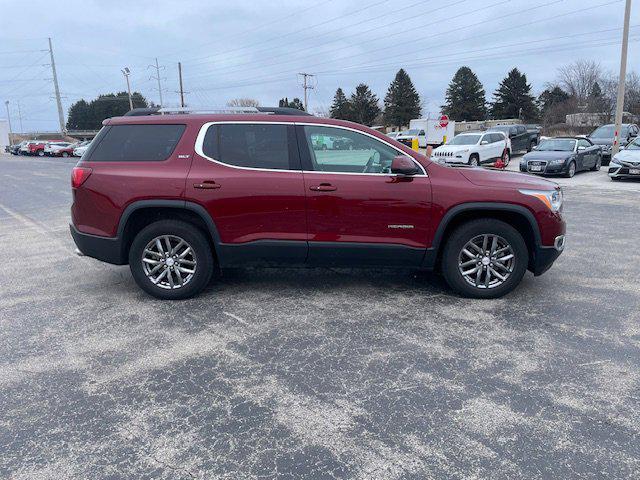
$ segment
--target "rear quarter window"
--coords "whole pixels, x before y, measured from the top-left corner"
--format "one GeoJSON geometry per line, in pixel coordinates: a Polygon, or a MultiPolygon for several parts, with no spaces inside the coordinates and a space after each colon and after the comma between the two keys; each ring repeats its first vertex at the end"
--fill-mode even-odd
{"type": "Polygon", "coordinates": [[[185,125],[161,124],[136,125],[110,125],[100,132],[98,140],[88,156],[88,161],[123,161],[127,162],[150,161],[162,161],[168,159],[175,149],[185,129],[185,125]]]}

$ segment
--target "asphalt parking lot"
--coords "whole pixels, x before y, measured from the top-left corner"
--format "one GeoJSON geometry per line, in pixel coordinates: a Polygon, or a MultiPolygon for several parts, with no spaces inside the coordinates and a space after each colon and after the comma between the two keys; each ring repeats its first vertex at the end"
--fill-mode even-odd
{"type": "Polygon", "coordinates": [[[373,479],[462,478],[639,478],[640,470],[640,182],[612,183],[603,172],[579,173],[573,180],[564,179],[568,228],[568,248],[548,273],[535,279],[529,273],[515,293],[496,301],[465,300],[452,295],[437,276],[414,272],[319,269],[307,270],[239,270],[226,273],[197,298],[179,302],[162,302],[146,296],[135,285],[127,269],[75,256],[68,229],[70,197],[69,176],[75,160],[0,156],[0,238],[5,251],[0,269],[0,477],[13,479],[104,478],[348,478],[373,479]]]}

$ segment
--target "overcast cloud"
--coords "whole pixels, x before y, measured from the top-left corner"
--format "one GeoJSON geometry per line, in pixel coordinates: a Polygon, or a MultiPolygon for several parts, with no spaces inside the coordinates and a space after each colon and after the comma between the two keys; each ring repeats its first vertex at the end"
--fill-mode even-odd
{"type": "MultiPolygon", "coordinates": [[[[52,38],[65,114],[74,100],[95,98],[98,94],[126,90],[126,84],[120,70],[127,65],[131,70],[132,88],[158,103],[157,85],[148,66],[158,56],[166,105],[178,105],[177,61],[183,62],[187,104],[194,106],[219,106],[236,97],[252,97],[264,105],[277,105],[279,97],[303,97],[297,72],[316,73],[317,84],[310,97],[310,110],[328,110],[337,86],[349,94],[359,82],[368,83],[381,100],[397,69],[406,68],[425,103],[424,112],[438,113],[447,84],[459,66],[468,65],[477,73],[489,96],[510,68],[517,67],[526,74],[536,95],[555,77],[557,68],[578,58],[597,60],[606,70],[617,71],[624,4],[623,0],[403,0],[327,0],[323,1],[285,0],[243,2],[211,1],[18,1],[0,0],[0,101],[9,100],[14,130],[20,130],[17,115],[18,101],[22,112],[24,131],[56,131],[57,117],[47,49],[47,36],[52,38]]],[[[639,39],[640,11],[637,1],[632,10],[628,69],[640,71],[639,39]]]]}

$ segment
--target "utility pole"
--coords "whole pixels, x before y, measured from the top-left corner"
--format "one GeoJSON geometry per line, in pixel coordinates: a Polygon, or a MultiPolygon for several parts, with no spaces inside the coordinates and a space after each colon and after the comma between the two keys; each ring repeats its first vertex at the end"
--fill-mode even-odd
{"type": "Polygon", "coordinates": [[[160,102],[159,105],[162,109],[163,104],[162,89],[161,85],[160,68],[164,69],[165,67],[164,66],[160,67],[158,63],[158,59],[156,57],[155,61],[155,65],[149,65],[148,68],[155,68],[156,70],[156,77],[152,76],[151,79],[156,79],[158,84],[158,89],[160,102]]]}
{"type": "Polygon", "coordinates": [[[308,111],[308,96],[307,92],[309,89],[313,89],[316,87],[312,85],[306,80],[311,77],[315,77],[315,75],[314,74],[304,73],[299,73],[303,78],[304,100],[304,107],[305,111],[308,111]]]}
{"type": "Polygon", "coordinates": [[[20,102],[18,99],[17,103],[18,109],[19,122],[20,128],[20,133],[24,133],[23,125],[22,122],[21,109],[20,102]]]}
{"type": "Polygon", "coordinates": [[[12,143],[13,141],[13,135],[9,107],[9,103],[11,103],[7,100],[6,99],[5,104],[7,112],[7,116],[9,129],[9,142],[12,143]]]}
{"type": "Polygon", "coordinates": [[[178,62],[179,83],[179,90],[181,102],[181,107],[185,107],[184,98],[183,82],[181,62],[178,62]]]}
{"type": "Polygon", "coordinates": [[[66,129],[64,119],[64,114],[62,106],[60,93],[57,76],[54,58],[52,47],[52,42],[49,36],[48,41],[52,72],[55,93],[57,105],[58,113],[60,128],[60,132],[65,135],[66,129]]]}
{"type": "Polygon", "coordinates": [[[617,97],[615,121],[615,129],[614,140],[611,154],[612,156],[619,152],[620,144],[620,138],[624,104],[627,56],[628,43],[631,0],[626,0],[623,34],[621,49],[621,58],[619,80],[617,97]]]}
{"type": "Polygon", "coordinates": [[[123,70],[122,68],[122,72],[126,79],[128,93],[128,97],[130,106],[130,110],[133,110],[133,105],[131,91],[129,78],[130,74],[131,73],[129,68],[125,66],[123,70]]]}

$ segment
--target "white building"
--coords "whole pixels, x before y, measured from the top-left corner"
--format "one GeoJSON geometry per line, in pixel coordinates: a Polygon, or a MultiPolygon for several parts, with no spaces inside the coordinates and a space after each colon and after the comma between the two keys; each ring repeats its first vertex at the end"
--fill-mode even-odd
{"type": "Polygon", "coordinates": [[[9,134],[9,130],[8,121],[4,119],[0,119],[0,153],[4,153],[6,145],[10,145],[9,134]]]}

